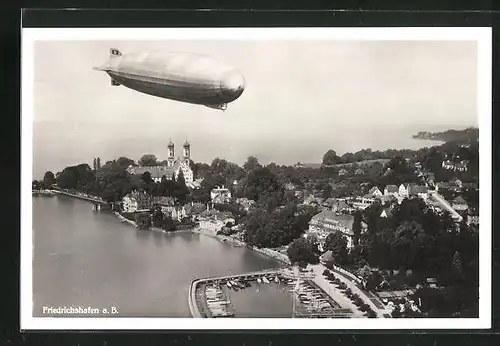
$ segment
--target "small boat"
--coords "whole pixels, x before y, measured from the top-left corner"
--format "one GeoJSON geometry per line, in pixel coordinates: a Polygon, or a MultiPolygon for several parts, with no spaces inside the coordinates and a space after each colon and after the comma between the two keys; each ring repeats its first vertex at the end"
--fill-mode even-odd
{"type": "Polygon", "coordinates": [[[230,282],[228,280],[226,284],[227,286],[227,287],[231,288],[232,286],[230,282]]]}
{"type": "Polygon", "coordinates": [[[274,279],[275,283],[279,283],[280,281],[277,275],[274,279]]]}
{"type": "Polygon", "coordinates": [[[262,282],[261,278],[257,278],[257,282],[260,283],[262,282]]]}
{"type": "Polygon", "coordinates": [[[263,277],[262,279],[264,283],[267,283],[265,284],[269,283],[269,280],[265,277],[263,277]]]}

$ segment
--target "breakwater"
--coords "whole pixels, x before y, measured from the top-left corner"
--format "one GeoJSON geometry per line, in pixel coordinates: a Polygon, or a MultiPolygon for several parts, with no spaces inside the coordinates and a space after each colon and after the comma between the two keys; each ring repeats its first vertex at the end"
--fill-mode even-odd
{"type": "Polygon", "coordinates": [[[188,301],[189,307],[192,317],[197,318],[206,318],[210,317],[201,306],[203,302],[200,300],[205,298],[199,293],[205,286],[216,283],[224,283],[230,280],[253,280],[270,275],[281,276],[282,272],[278,269],[270,269],[256,272],[245,273],[225,276],[206,278],[196,279],[191,282],[188,293],[188,301]]]}

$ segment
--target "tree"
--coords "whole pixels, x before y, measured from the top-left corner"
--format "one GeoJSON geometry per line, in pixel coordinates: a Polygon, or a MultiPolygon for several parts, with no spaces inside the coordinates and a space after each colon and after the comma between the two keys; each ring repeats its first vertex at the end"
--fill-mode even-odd
{"type": "Polygon", "coordinates": [[[139,160],[138,162],[140,166],[154,166],[158,165],[157,159],[155,155],[151,154],[144,154],[139,160]]]}
{"type": "Polygon", "coordinates": [[[243,169],[247,172],[253,171],[254,170],[260,167],[262,167],[259,163],[257,158],[253,156],[249,156],[243,166],[243,169]]]}
{"type": "Polygon", "coordinates": [[[135,161],[126,157],[121,157],[117,159],[116,162],[119,167],[119,168],[124,170],[128,168],[130,166],[135,166],[135,161]]]}
{"type": "Polygon", "coordinates": [[[141,179],[144,184],[149,184],[154,181],[153,180],[150,172],[146,171],[141,175],[141,179]]]}
{"type": "Polygon", "coordinates": [[[287,253],[289,259],[292,264],[298,264],[302,263],[315,264],[319,262],[319,259],[315,252],[313,244],[307,239],[302,237],[293,241],[288,248],[287,253]]]}
{"type": "Polygon", "coordinates": [[[328,250],[332,250],[332,256],[337,264],[346,264],[348,255],[347,245],[347,241],[345,237],[344,237],[342,233],[337,231],[338,232],[333,232],[328,235],[325,241],[324,249],[328,251],[328,250]]]}
{"type": "Polygon", "coordinates": [[[359,244],[359,240],[361,235],[361,231],[362,215],[361,211],[357,210],[354,214],[353,229],[353,245],[356,246],[359,244]]]}
{"type": "Polygon", "coordinates": [[[35,190],[39,190],[40,188],[40,184],[38,180],[33,180],[32,183],[32,189],[35,190]]]}
{"type": "Polygon", "coordinates": [[[96,162],[97,171],[98,170],[100,170],[101,166],[101,161],[100,157],[97,157],[96,162]]]}
{"type": "Polygon", "coordinates": [[[324,154],[322,162],[323,165],[334,165],[340,163],[340,159],[337,155],[335,151],[330,149],[324,154]]]}
{"type": "Polygon", "coordinates": [[[284,188],[280,183],[276,175],[271,172],[267,167],[259,167],[249,173],[246,182],[244,189],[244,195],[249,199],[254,200],[261,204],[265,204],[268,209],[278,206],[282,203],[284,196],[284,188]]]}
{"type": "Polygon", "coordinates": [[[189,193],[189,191],[185,183],[184,175],[182,170],[179,170],[177,181],[175,185],[174,195],[181,203],[185,202],[186,198],[189,193]]]}
{"type": "Polygon", "coordinates": [[[56,180],[55,179],[54,173],[51,171],[47,171],[44,176],[43,181],[44,183],[47,188],[54,184],[56,180]]]}
{"type": "Polygon", "coordinates": [[[151,215],[150,217],[149,213],[138,213],[136,214],[135,215],[135,220],[137,227],[138,228],[142,230],[148,230],[151,226],[151,215]]]}
{"type": "Polygon", "coordinates": [[[452,267],[455,272],[460,275],[462,274],[462,262],[460,254],[458,251],[455,251],[452,261],[452,267]]]}

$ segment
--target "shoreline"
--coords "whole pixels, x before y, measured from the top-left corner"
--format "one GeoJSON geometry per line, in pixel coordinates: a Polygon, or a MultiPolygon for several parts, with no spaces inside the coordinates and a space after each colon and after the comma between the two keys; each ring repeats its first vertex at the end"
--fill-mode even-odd
{"type": "MultiPolygon", "coordinates": [[[[245,243],[239,240],[229,236],[221,235],[222,234],[217,235],[216,232],[208,230],[203,230],[198,226],[192,228],[168,232],[159,228],[153,227],[150,228],[149,231],[157,232],[165,234],[170,234],[183,233],[187,232],[199,234],[211,237],[223,242],[227,242],[236,247],[243,247],[261,254],[265,256],[273,259],[281,263],[281,264],[290,265],[290,262],[287,256],[276,251],[271,249],[263,248],[258,248],[253,246],[249,246],[245,243]]],[[[121,221],[137,227],[136,223],[126,218],[116,211],[112,211],[115,215],[121,221]]]]}

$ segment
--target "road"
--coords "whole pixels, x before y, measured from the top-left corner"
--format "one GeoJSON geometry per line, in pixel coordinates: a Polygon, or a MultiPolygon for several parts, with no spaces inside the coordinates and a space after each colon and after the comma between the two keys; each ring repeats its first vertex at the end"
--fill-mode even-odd
{"type": "Polygon", "coordinates": [[[446,200],[445,200],[443,196],[436,192],[432,193],[430,198],[438,202],[442,207],[450,212],[453,218],[459,221],[459,223],[463,219],[461,215],[456,212],[446,200]]]}
{"type": "MultiPolygon", "coordinates": [[[[323,273],[326,268],[323,264],[318,264],[309,266],[313,268],[315,275],[314,282],[319,286],[342,306],[349,306],[356,315],[356,312],[362,316],[363,314],[352,302],[352,301],[343,294],[335,285],[331,283],[324,277],[323,273]]],[[[373,311],[377,313],[377,317],[384,318],[384,314],[391,314],[388,310],[378,307],[368,295],[364,292],[352,281],[337,271],[333,270],[339,280],[345,283],[352,291],[354,293],[358,294],[361,299],[373,309],[373,311]]]]}

